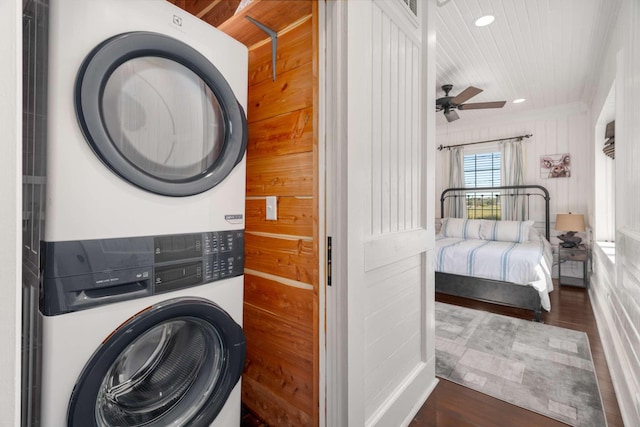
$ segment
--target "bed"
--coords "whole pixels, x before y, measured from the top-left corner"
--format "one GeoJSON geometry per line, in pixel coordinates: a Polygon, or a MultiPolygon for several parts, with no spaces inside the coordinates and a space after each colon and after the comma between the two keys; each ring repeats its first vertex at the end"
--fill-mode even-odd
{"type": "Polygon", "coordinates": [[[551,279],[552,254],[549,238],[549,193],[544,187],[535,185],[467,189],[453,188],[445,190],[441,197],[441,210],[442,226],[436,240],[435,266],[436,274],[436,292],[497,304],[532,310],[536,321],[541,321],[542,310],[550,311],[549,293],[554,289],[551,279]],[[499,221],[495,220],[450,218],[445,217],[445,203],[448,199],[453,202],[460,197],[467,197],[483,197],[498,198],[504,201],[522,198],[525,218],[518,221],[499,221]],[[532,211],[531,204],[544,206],[532,209],[534,213],[544,212],[544,232],[538,230],[530,218],[532,211]]]}

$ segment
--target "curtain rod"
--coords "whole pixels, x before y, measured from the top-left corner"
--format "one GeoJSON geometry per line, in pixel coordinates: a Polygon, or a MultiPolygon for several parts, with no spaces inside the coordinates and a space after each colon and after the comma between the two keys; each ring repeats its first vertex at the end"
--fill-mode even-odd
{"type": "Polygon", "coordinates": [[[436,148],[440,151],[444,149],[449,149],[455,147],[470,145],[486,143],[492,142],[496,142],[512,140],[516,139],[521,141],[526,138],[530,138],[534,134],[529,134],[527,135],[523,135],[514,137],[497,139],[482,141],[468,143],[453,145],[446,146],[440,145],[440,146],[436,148]]]}

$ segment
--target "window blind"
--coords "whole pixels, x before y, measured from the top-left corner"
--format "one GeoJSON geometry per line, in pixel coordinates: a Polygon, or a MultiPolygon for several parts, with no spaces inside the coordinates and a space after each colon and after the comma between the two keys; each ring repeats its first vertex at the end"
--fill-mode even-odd
{"type": "MultiPolygon", "coordinates": [[[[487,187],[497,187],[501,185],[501,157],[500,152],[487,153],[468,155],[464,155],[464,176],[466,188],[487,187]]],[[[500,219],[501,215],[500,194],[497,190],[496,192],[466,193],[467,201],[467,214],[468,218],[483,219],[500,219]]]]}

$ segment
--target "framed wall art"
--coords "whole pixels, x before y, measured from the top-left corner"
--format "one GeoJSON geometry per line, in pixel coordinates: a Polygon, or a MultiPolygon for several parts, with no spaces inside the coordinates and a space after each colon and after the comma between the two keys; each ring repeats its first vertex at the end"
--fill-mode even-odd
{"type": "Polygon", "coordinates": [[[545,179],[550,178],[567,178],[571,176],[571,157],[569,153],[561,153],[563,154],[542,155],[540,158],[540,176],[545,179]]]}

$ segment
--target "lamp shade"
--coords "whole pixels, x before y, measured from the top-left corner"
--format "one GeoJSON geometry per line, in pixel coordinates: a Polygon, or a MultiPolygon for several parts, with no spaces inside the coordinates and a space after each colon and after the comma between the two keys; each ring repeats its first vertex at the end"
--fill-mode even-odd
{"type": "Polygon", "coordinates": [[[565,231],[584,232],[585,230],[584,216],[581,214],[564,213],[562,214],[557,214],[556,218],[555,227],[556,230],[565,231]]]}

